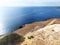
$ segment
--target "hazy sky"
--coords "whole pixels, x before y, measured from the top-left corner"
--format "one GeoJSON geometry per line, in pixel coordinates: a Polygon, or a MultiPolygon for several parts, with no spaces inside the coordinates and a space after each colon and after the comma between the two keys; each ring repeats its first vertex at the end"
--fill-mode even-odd
{"type": "Polygon", "coordinates": [[[0,2],[0,6],[36,6],[45,5],[43,6],[48,5],[53,5],[60,6],[60,0],[1,0],[0,2]]]}

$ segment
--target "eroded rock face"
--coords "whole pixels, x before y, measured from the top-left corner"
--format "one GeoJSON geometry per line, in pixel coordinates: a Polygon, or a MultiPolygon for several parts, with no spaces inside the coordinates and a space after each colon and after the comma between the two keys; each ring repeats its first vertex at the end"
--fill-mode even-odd
{"type": "Polygon", "coordinates": [[[39,30],[28,33],[23,37],[25,37],[25,41],[20,45],[60,45],[60,24],[52,24],[54,25],[49,25],[43,28],[37,29],[39,30]],[[57,31],[57,29],[58,29],[58,30],[57,31]]]}

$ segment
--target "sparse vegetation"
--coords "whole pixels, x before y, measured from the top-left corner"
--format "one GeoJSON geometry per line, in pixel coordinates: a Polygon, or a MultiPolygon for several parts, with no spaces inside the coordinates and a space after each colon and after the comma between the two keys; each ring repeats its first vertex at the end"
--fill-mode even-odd
{"type": "Polygon", "coordinates": [[[6,36],[2,39],[0,41],[0,45],[17,45],[15,44],[20,43],[24,41],[24,37],[17,34],[11,34],[7,36],[6,36]]]}
{"type": "Polygon", "coordinates": [[[34,36],[30,36],[30,37],[27,38],[30,39],[34,38],[34,36]]]}

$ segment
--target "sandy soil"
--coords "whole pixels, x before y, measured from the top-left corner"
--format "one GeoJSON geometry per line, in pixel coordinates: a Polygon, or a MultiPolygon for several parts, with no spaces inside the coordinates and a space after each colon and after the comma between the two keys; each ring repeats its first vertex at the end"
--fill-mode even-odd
{"type": "Polygon", "coordinates": [[[13,33],[16,33],[20,35],[24,35],[29,32],[32,31],[37,30],[35,29],[41,28],[45,26],[54,19],[56,19],[58,19],[53,23],[56,24],[60,24],[60,18],[53,18],[53,19],[49,19],[44,21],[36,22],[31,23],[29,24],[25,24],[23,27],[23,28],[17,30],[13,33]]]}

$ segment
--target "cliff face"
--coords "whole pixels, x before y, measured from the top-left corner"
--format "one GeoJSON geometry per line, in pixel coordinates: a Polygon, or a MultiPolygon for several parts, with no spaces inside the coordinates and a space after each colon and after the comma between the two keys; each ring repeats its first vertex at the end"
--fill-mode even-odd
{"type": "MultiPolygon", "coordinates": [[[[50,19],[45,21],[40,21],[40,22],[33,22],[34,23],[26,24],[23,27],[17,30],[11,34],[10,34],[3,38],[3,39],[0,40],[0,45],[20,45],[20,43],[24,41],[24,37],[23,36],[27,33],[31,31],[37,30],[37,29],[41,28],[47,25],[49,22],[51,22],[51,20],[53,20],[53,19],[50,19]]],[[[56,18],[57,20],[54,22],[54,24],[60,24],[60,19],[59,18],[56,18]]],[[[55,19],[55,18],[54,18],[55,19]]]]}

